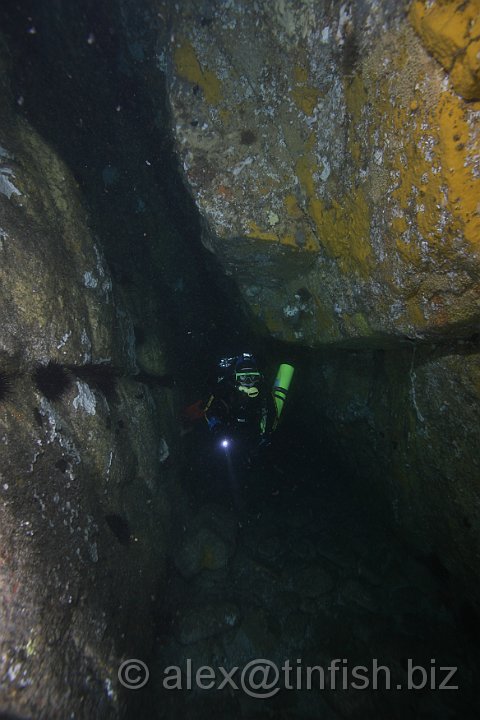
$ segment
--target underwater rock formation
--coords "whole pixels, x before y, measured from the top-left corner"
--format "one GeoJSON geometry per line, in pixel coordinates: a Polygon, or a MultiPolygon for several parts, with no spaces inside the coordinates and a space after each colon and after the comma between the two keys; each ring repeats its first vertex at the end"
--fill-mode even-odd
{"type": "Polygon", "coordinates": [[[478,3],[414,3],[408,17],[406,3],[370,1],[362,4],[283,2],[211,3],[207,14],[194,3],[182,3],[178,10],[161,8],[172,29],[159,64],[166,70],[177,148],[188,186],[209,227],[204,240],[219,255],[226,271],[233,274],[252,309],[275,337],[312,346],[357,338],[372,339],[384,336],[423,338],[460,334],[477,320],[478,239],[480,232],[478,198],[480,194],[478,104],[475,99],[479,73],[473,59],[478,45],[474,25],[478,3]],[[450,44],[441,36],[441,22],[453,33],[450,44]],[[298,297],[300,287],[308,294],[308,303],[298,297]],[[459,57],[452,68],[448,57],[459,57]]]}
{"type": "MultiPolygon", "coordinates": [[[[476,559],[480,534],[476,512],[479,503],[476,448],[479,442],[478,326],[479,322],[480,156],[478,33],[479,2],[395,2],[372,0],[360,3],[260,0],[249,2],[157,4],[151,6],[151,35],[143,34],[144,48],[158,41],[154,64],[144,51],[144,72],[166,74],[176,147],[187,187],[204,219],[204,241],[234,280],[266,334],[305,348],[336,346],[359,351],[332,359],[324,352],[309,377],[321,434],[327,429],[343,456],[375,481],[374,488],[388,496],[397,521],[427,551],[436,551],[478,599],[476,559]]],[[[125,1],[125,26],[133,51],[140,18],[125,1]]]]}
{"type": "MultiPolygon", "coordinates": [[[[0,410],[2,461],[0,471],[1,711],[34,718],[118,718],[129,703],[116,679],[121,658],[148,656],[159,589],[168,596],[172,613],[154,627],[165,634],[151,675],[161,676],[172,644],[177,656],[211,660],[294,655],[301,643],[319,660],[339,651],[333,640],[352,634],[380,657],[395,617],[401,634],[417,635],[424,618],[417,605],[440,613],[428,632],[436,638],[445,611],[451,647],[455,647],[455,614],[435,605],[458,594],[480,603],[478,557],[480,536],[478,474],[480,366],[478,326],[479,157],[478,2],[366,0],[359,3],[284,0],[220,1],[112,0],[104,3],[55,3],[41,10],[43,35],[25,11],[21,32],[44,43],[31,49],[0,46],[0,302],[0,410]],[[226,300],[222,307],[194,244],[200,226],[187,201],[185,187],[200,212],[204,242],[239,289],[265,339],[285,340],[301,358],[295,378],[299,416],[351,473],[350,482],[330,488],[342,477],[316,467],[305,480],[306,504],[295,506],[303,448],[291,452],[287,494],[267,472],[252,484],[269,510],[243,526],[212,501],[197,512],[195,493],[208,484],[197,461],[198,482],[187,502],[178,483],[181,466],[178,396],[165,382],[172,352],[196,393],[213,349],[213,323],[223,341],[240,342],[237,319],[226,300]],[[334,493],[337,508],[354,488],[374,501],[388,499],[391,515],[423,562],[430,562],[438,581],[431,589],[420,571],[412,572],[403,553],[392,559],[393,538],[374,551],[363,533],[347,533],[327,503],[334,493]],[[174,175],[165,120],[165,87],[175,147],[186,187],[174,175]],[[168,533],[175,511],[182,516],[176,545],[168,533]],[[28,89],[25,97],[8,86],[14,74],[28,89]],[[51,69],[60,89],[47,93],[51,69]],[[165,588],[167,555],[173,582],[165,588]],[[322,491],[316,504],[308,487],[322,491]],[[181,232],[171,219],[185,217],[181,232]]],[[[365,717],[373,717],[366,697],[337,699],[329,717],[357,717],[361,700],[365,717]]],[[[157,684],[159,714],[177,710],[172,696],[166,705],[157,684]]],[[[353,513],[345,522],[364,528],[363,518],[353,513]]]]}
{"type": "Polygon", "coordinates": [[[161,463],[165,453],[160,438],[172,448],[172,391],[163,387],[150,388],[136,381],[135,341],[131,316],[119,297],[98,243],[91,230],[83,198],[70,170],[52,148],[24,118],[9,86],[8,54],[2,44],[1,60],[0,151],[0,303],[3,312],[0,330],[0,431],[2,460],[0,470],[0,626],[0,712],[28,718],[117,718],[123,701],[117,675],[120,660],[148,647],[152,624],[151,607],[164,569],[169,507],[165,486],[171,469],[161,463]]]}

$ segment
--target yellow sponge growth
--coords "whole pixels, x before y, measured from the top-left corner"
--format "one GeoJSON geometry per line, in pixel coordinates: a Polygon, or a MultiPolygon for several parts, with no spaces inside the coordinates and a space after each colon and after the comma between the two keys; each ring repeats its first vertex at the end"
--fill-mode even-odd
{"type": "Polygon", "coordinates": [[[320,90],[312,86],[309,86],[307,82],[308,74],[306,70],[303,66],[295,66],[294,71],[295,85],[291,92],[294,101],[298,108],[308,116],[312,116],[321,94],[320,90]]]}
{"type": "Polygon", "coordinates": [[[195,51],[190,42],[185,39],[181,39],[174,52],[174,58],[175,64],[178,74],[189,82],[199,86],[202,90],[204,94],[206,102],[212,105],[218,104],[221,98],[221,82],[212,71],[202,68],[196,56],[195,51]]]}
{"type": "MultiPolygon", "coordinates": [[[[446,91],[441,97],[438,107],[439,137],[439,147],[442,155],[444,167],[444,175],[448,188],[448,195],[450,207],[454,215],[462,220],[465,238],[478,248],[480,240],[480,178],[473,172],[474,160],[480,150],[480,139],[473,139],[467,120],[467,115],[465,103],[446,91]]],[[[474,103],[473,108],[480,110],[480,103],[474,103]]]]}
{"type": "Polygon", "coordinates": [[[308,212],[315,225],[317,237],[329,255],[336,260],[343,273],[356,273],[367,278],[371,270],[372,254],[370,243],[370,210],[363,188],[357,188],[338,202],[333,200],[331,207],[326,207],[322,199],[317,196],[314,179],[314,175],[318,168],[310,150],[312,143],[310,138],[306,144],[307,150],[306,154],[300,157],[296,164],[296,174],[303,189],[308,199],[308,212]]]}
{"type": "Polygon", "coordinates": [[[480,0],[423,0],[414,0],[409,13],[409,19],[427,49],[442,65],[449,72],[451,82],[457,93],[467,100],[480,99],[480,0]]]}

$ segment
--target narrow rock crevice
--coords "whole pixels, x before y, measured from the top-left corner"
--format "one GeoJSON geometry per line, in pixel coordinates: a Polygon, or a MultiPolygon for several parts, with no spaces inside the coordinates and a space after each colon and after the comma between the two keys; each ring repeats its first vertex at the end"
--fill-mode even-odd
{"type": "Polygon", "coordinates": [[[440,186],[433,152],[451,152],[449,113],[463,153],[474,146],[471,109],[441,85],[437,68],[408,24],[406,3],[366,1],[353,9],[339,2],[180,3],[120,0],[51,3],[11,0],[0,7],[0,299],[3,307],[0,334],[0,526],[0,715],[42,720],[194,717],[342,719],[476,718],[480,622],[478,579],[478,392],[480,381],[476,256],[470,246],[472,179],[464,180],[466,207],[450,202],[465,166],[460,159],[440,186]],[[204,421],[189,423],[182,408],[208,396],[218,358],[247,350],[255,353],[270,385],[280,362],[291,362],[296,369],[283,416],[269,446],[249,463],[215,445],[204,421]],[[261,657],[283,673],[273,693],[261,701],[242,681],[242,670],[261,657]],[[139,690],[128,689],[117,672],[132,657],[148,665],[149,682],[139,690]],[[443,666],[456,668],[455,691],[443,692],[434,685],[443,666]],[[187,682],[188,665],[211,668],[208,688],[187,682]],[[418,683],[427,676],[423,689],[408,690],[414,665],[418,683]],[[383,666],[379,691],[370,682],[378,664],[383,666]],[[314,688],[305,690],[308,668],[314,668],[314,688]],[[367,684],[354,685],[360,666],[367,684]]]}

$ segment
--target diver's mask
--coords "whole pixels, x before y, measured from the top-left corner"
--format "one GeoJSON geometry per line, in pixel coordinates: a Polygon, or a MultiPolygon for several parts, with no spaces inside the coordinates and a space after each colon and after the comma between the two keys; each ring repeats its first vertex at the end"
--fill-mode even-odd
{"type": "Polygon", "coordinates": [[[235,378],[238,390],[251,398],[257,397],[259,394],[259,389],[255,386],[260,382],[261,374],[257,371],[244,370],[235,373],[235,378]]]}

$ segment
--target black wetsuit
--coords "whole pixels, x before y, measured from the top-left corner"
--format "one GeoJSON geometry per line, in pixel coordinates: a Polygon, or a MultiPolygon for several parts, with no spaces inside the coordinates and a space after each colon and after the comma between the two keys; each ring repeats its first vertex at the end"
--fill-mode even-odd
{"type": "Polygon", "coordinates": [[[205,416],[211,430],[215,433],[230,432],[252,442],[258,442],[267,437],[273,430],[276,417],[274,400],[271,392],[267,387],[261,373],[255,386],[258,390],[258,395],[254,397],[239,389],[239,385],[236,381],[234,366],[219,370],[215,387],[205,407],[205,416]]]}

